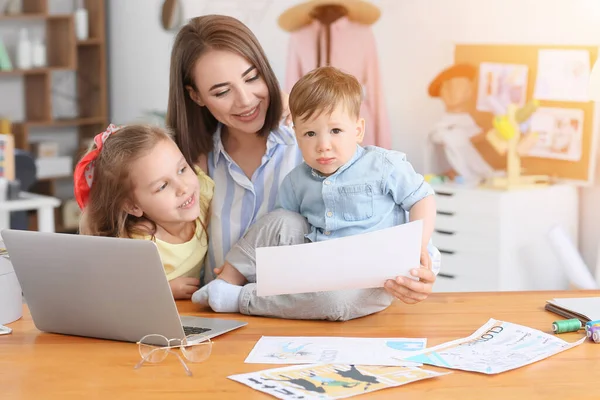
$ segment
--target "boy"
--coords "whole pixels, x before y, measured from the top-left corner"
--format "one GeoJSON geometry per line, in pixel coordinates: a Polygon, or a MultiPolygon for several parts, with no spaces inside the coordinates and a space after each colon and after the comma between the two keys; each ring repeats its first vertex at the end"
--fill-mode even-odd
{"type": "Polygon", "coordinates": [[[258,298],[253,288],[242,289],[239,285],[255,280],[255,247],[297,244],[307,241],[314,242],[353,235],[395,226],[407,222],[406,214],[410,210],[410,220],[423,220],[421,267],[411,272],[419,281],[402,277],[386,282],[385,291],[407,303],[415,303],[427,298],[440,266],[439,251],[429,244],[436,212],[432,189],[406,160],[404,154],[372,146],[362,148],[359,144],[363,139],[365,122],[359,115],[363,89],[355,78],[332,67],[322,67],[312,71],[297,82],[290,93],[290,108],[297,140],[305,161],[289,173],[280,186],[277,200],[279,207],[286,211],[277,210],[257,222],[231,250],[219,278],[198,291],[193,298],[194,302],[210,305],[215,311],[234,312],[290,318],[329,319],[349,319],[379,311],[387,307],[391,301],[382,288],[354,291],[340,291],[330,297],[321,293],[258,298]]]}

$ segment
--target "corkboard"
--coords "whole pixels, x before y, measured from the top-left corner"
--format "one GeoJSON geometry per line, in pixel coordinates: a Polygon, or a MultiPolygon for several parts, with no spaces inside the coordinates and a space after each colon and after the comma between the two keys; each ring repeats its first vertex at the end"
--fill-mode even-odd
{"type": "MultiPolygon", "coordinates": [[[[584,117],[582,147],[582,155],[579,161],[570,161],[529,157],[522,157],[522,163],[524,174],[539,175],[548,175],[554,178],[572,181],[583,185],[592,183],[593,173],[595,166],[594,147],[595,143],[594,132],[594,115],[596,106],[595,102],[576,102],[550,101],[540,100],[540,107],[578,108],[584,111],[584,117]]],[[[469,63],[477,67],[483,62],[528,65],[527,100],[531,100],[534,94],[538,63],[538,51],[544,49],[573,50],[587,50],[590,55],[590,65],[593,66],[598,56],[598,47],[586,46],[546,46],[524,45],[455,45],[455,63],[469,63]]],[[[498,154],[482,137],[473,142],[486,160],[495,168],[504,169],[506,165],[506,158],[498,154]]],[[[486,133],[491,127],[493,114],[489,112],[481,112],[476,109],[477,94],[470,105],[469,111],[478,124],[486,133]]],[[[478,93],[477,81],[474,93],[478,93]]]]}

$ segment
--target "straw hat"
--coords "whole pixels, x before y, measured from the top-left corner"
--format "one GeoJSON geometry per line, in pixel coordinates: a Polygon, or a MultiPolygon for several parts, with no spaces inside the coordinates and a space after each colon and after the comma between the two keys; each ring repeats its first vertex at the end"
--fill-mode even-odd
{"type": "Polygon", "coordinates": [[[380,10],[374,5],[367,1],[359,0],[311,0],[290,8],[282,13],[279,18],[278,22],[281,28],[289,32],[294,31],[308,24],[312,21],[310,14],[315,7],[326,5],[340,5],[345,7],[348,12],[347,16],[350,20],[367,25],[372,24],[378,20],[381,14],[380,10]]]}

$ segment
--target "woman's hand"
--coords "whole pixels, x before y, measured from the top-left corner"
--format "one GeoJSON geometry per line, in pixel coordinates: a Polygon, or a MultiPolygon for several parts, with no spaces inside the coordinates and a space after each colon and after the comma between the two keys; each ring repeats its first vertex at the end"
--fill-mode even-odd
{"type": "Polygon", "coordinates": [[[398,276],[395,280],[388,280],[383,287],[392,295],[407,304],[415,304],[426,299],[431,292],[436,276],[431,269],[432,263],[431,258],[425,248],[421,253],[420,267],[411,270],[411,275],[418,278],[418,281],[407,277],[398,276]]]}
{"type": "Polygon", "coordinates": [[[191,299],[193,293],[199,289],[200,281],[199,279],[190,277],[179,277],[169,281],[169,285],[171,289],[173,296],[175,300],[191,299]]]}
{"type": "Polygon", "coordinates": [[[289,94],[283,91],[281,91],[282,109],[282,121],[284,121],[285,125],[289,126],[291,127],[293,123],[291,113],[289,107],[289,94]]]}

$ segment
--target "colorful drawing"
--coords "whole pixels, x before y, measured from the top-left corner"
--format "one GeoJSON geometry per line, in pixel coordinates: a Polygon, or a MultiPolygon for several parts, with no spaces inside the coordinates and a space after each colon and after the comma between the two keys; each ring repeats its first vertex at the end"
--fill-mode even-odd
{"type": "Polygon", "coordinates": [[[582,153],[582,143],[584,116],[583,110],[579,109],[556,108],[548,107],[540,107],[532,117],[530,131],[537,133],[539,139],[532,148],[528,151],[527,155],[533,157],[557,159],[572,161],[580,161],[582,153]]]}
{"type": "Polygon", "coordinates": [[[442,367],[491,374],[499,373],[518,368],[541,360],[581,344],[585,338],[573,343],[569,343],[563,340],[535,329],[507,322],[491,319],[469,337],[459,339],[426,349],[408,358],[409,360],[442,367]]]}
{"type": "Polygon", "coordinates": [[[339,399],[383,389],[402,385],[424,379],[440,376],[446,374],[421,369],[416,367],[391,367],[348,365],[335,364],[331,365],[319,364],[320,365],[294,366],[274,369],[245,374],[230,376],[228,378],[242,383],[252,388],[269,394],[281,399],[339,399]]]}
{"type": "Polygon", "coordinates": [[[481,63],[479,69],[479,79],[477,103],[477,110],[487,112],[497,112],[499,108],[504,110],[510,104],[515,104],[522,107],[526,101],[526,93],[528,81],[528,67],[525,65],[509,64],[491,63],[481,63]]]}
{"type": "Polygon", "coordinates": [[[302,350],[311,343],[306,343],[300,344],[295,347],[290,347],[294,342],[288,342],[281,345],[280,351],[268,354],[265,356],[279,360],[295,359],[299,357],[301,358],[311,356],[314,354],[308,351],[304,351],[302,350]]]}
{"type": "Polygon", "coordinates": [[[580,102],[587,102],[589,99],[588,90],[591,71],[590,55],[588,50],[572,50],[544,49],[538,51],[538,63],[537,74],[534,98],[541,100],[580,102]]]}
{"type": "Polygon", "coordinates": [[[418,366],[421,364],[402,361],[403,357],[426,347],[426,339],[416,338],[358,338],[336,337],[261,337],[246,359],[246,363],[299,364],[324,363],[367,365],[409,366],[418,366]]]}

